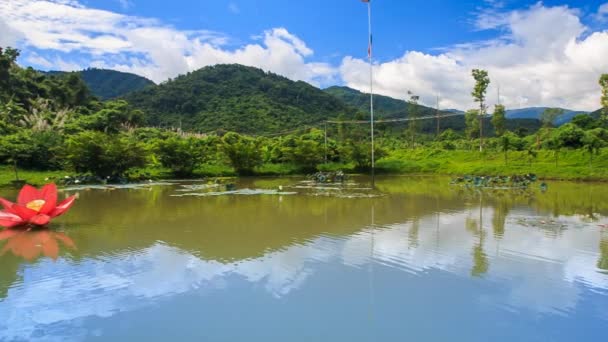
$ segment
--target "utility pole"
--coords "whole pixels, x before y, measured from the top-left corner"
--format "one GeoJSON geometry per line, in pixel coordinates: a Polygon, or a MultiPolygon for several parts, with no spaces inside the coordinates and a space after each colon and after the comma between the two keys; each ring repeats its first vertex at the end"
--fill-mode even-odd
{"type": "Polygon", "coordinates": [[[372,37],[371,7],[371,1],[367,0],[366,2],[368,6],[368,31],[369,35],[368,46],[369,71],[370,77],[370,117],[371,153],[371,159],[372,179],[375,175],[375,164],[374,131],[374,116],[373,93],[373,75],[372,46],[373,42],[372,37]]]}
{"type": "Polygon", "coordinates": [[[324,125],[324,142],[325,154],[324,161],[326,165],[327,163],[327,152],[328,154],[327,147],[327,122],[325,122],[324,125]]]}
{"type": "Polygon", "coordinates": [[[437,94],[436,99],[436,137],[438,140],[440,133],[440,124],[439,105],[439,97],[437,94]]]}

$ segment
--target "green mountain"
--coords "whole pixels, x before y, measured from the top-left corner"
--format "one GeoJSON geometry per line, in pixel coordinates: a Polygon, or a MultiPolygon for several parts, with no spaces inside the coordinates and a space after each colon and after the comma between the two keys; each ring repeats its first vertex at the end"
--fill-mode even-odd
{"type": "MultiPolygon", "coordinates": [[[[131,92],[140,90],[155,84],[150,80],[141,76],[129,73],[112,70],[91,68],[77,72],[88,87],[92,94],[103,100],[111,99],[123,96],[131,92]]],[[[46,74],[57,75],[66,74],[65,72],[55,71],[51,71],[46,74]]]]}
{"type": "Polygon", "coordinates": [[[220,129],[252,134],[273,133],[302,127],[306,125],[317,124],[324,120],[340,116],[353,117],[357,110],[345,104],[340,100],[305,82],[294,82],[284,77],[255,68],[238,65],[217,65],[203,68],[168,81],[162,84],[129,94],[125,98],[130,104],[146,113],[147,123],[156,126],[181,126],[185,129],[207,132],[220,129]]]}

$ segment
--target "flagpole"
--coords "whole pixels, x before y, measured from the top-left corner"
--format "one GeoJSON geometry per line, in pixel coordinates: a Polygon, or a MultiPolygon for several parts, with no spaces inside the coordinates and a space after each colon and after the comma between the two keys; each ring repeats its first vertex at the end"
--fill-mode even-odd
{"type": "Polygon", "coordinates": [[[372,176],[376,175],[375,174],[375,162],[374,139],[374,117],[373,94],[373,68],[372,55],[373,51],[372,42],[372,37],[371,14],[371,1],[368,1],[368,20],[369,42],[369,51],[368,58],[369,56],[370,76],[370,101],[371,133],[371,160],[372,176]]]}

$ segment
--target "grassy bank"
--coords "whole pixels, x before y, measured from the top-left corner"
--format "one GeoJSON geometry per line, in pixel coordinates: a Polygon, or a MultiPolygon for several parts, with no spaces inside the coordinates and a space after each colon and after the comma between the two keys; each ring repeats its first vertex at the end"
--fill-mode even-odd
{"type": "Polygon", "coordinates": [[[505,153],[493,151],[485,153],[475,151],[453,151],[422,149],[396,151],[377,162],[378,172],[398,174],[425,173],[451,175],[506,175],[532,173],[546,179],[590,180],[608,181],[608,149],[602,149],[590,159],[590,154],[583,150],[564,150],[559,152],[557,156],[557,164],[555,153],[551,151],[538,151],[536,156],[532,156],[526,151],[513,151],[508,153],[505,161],[505,153]]]}
{"type": "MultiPolygon", "coordinates": [[[[590,159],[589,153],[582,150],[568,150],[560,151],[557,156],[557,166],[555,153],[551,151],[539,151],[535,157],[524,151],[513,151],[508,153],[506,160],[504,153],[494,152],[481,153],[477,151],[454,151],[423,149],[396,150],[377,162],[377,172],[385,174],[407,174],[476,175],[505,175],[533,173],[544,179],[584,180],[589,181],[608,181],[608,149],[602,149],[590,159]]],[[[51,181],[55,181],[71,174],[67,171],[42,171],[20,170],[19,177],[31,184],[39,185],[51,181]]],[[[255,169],[255,174],[261,176],[275,176],[305,174],[303,170],[292,164],[265,164],[255,169]]],[[[202,165],[194,171],[193,178],[235,176],[237,175],[234,169],[225,165],[202,165]]],[[[176,178],[168,169],[147,168],[130,170],[126,176],[132,180],[176,178]]],[[[342,170],[351,173],[357,172],[353,164],[330,163],[317,166],[319,170],[326,171],[342,170]]],[[[0,166],[0,186],[8,186],[14,178],[13,169],[7,166],[0,166]]]]}

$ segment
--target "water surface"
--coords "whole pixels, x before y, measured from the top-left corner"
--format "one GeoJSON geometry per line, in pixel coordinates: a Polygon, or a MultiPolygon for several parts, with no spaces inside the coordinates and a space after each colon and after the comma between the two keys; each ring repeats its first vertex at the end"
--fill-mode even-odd
{"type": "MultiPolygon", "coordinates": [[[[529,191],[475,190],[448,186],[449,179],[432,177],[388,177],[378,179],[373,191],[367,178],[353,178],[346,187],[332,186],[315,187],[296,178],[278,179],[241,179],[228,189],[208,182],[175,182],[123,188],[67,188],[60,196],[78,194],[78,200],[70,212],[53,223],[50,230],[17,232],[0,240],[0,341],[132,341],[137,339],[200,341],[376,341],[603,341],[608,324],[608,228],[608,184],[552,182],[545,193],[533,186],[529,191]]],[[[15,198],[15,191],[2,190],[0,196],[15,198]]]]}

